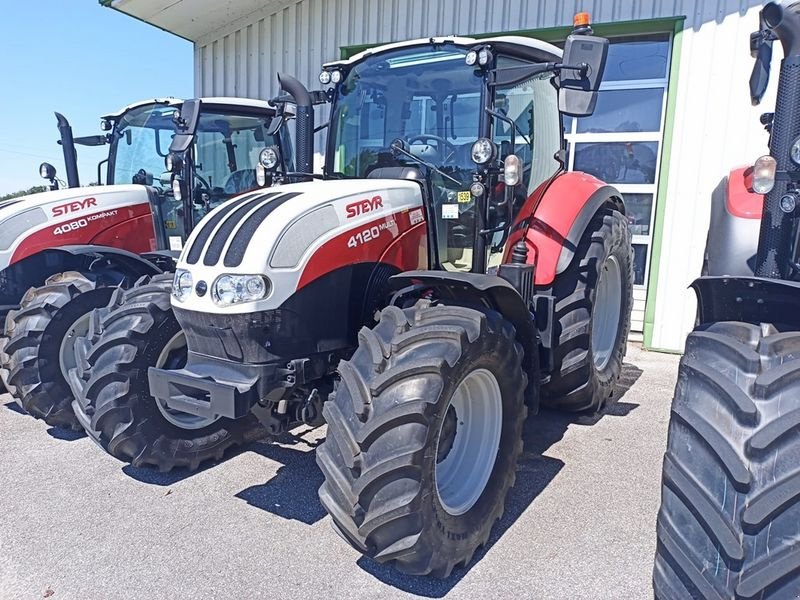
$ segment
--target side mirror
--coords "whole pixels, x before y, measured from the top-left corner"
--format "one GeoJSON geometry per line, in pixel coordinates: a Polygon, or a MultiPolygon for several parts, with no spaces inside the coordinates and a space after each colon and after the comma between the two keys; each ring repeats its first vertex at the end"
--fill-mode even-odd
{"type": "Polygon", "coordinates": [[[607,58],[609,42],[606,38],[579,34],[573,34],[568,37],[565,45],[559,80],[559,110],[564,114],[576,117],[590,116],[594,111],[597,99],[597,94],[602,78],[607,58]]]}

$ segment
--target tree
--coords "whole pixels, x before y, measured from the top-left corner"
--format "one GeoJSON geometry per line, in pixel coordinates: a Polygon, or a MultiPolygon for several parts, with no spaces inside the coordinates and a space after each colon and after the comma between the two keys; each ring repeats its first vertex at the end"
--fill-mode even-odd
{"type": "Polygon", "coordinates": [[[47,191],[49,187],[39,185],[41,186],[34,186],[26,190],[22,190],[4,195],[0,197],[0,202],[7,200],[13,199],[19,197],[42,192],[47,191]]]}

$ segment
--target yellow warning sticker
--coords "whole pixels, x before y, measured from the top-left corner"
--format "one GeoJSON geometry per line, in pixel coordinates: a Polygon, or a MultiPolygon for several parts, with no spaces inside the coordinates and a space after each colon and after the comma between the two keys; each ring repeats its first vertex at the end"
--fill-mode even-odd
{"type": "Polygon", "coordinates": [[[468,191],[459,191],[457,194],[457,201],[460,203],[468,203],[472,201],[472,197],[470,192],[468,191]]]}

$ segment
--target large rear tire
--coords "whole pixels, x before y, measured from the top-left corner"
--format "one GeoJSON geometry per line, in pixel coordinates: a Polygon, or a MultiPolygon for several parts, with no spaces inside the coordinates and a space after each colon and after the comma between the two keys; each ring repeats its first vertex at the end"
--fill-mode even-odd
{"type": "Polygon", "coordinates": [[[542,388],[542,402],[551,407],[572,412],[585,411],[598,411],[610,400],[621,372],[630,327],[633,298],[633,263],[631,241],[627,218],[617,210],[604,210],[593,219],[583,236],[570,266],[556,278],[551,293],[556,297],[555,320],[555,344],[552,350],[553,368],[549,379],[542,388]]]}
{"type": "Polygon", "coordinates": [[[265,432],[253,414],[238,420],[220,418],[204,420],[163,406],[149,394],[148,367],[181,368],[186,360],[186,342],[170,304],[171,274],[141,278],[131,290],[115,292],[108,307],[94,312],[87,339],[82,345],[80,366],[72,376],[73,387],[80,391],[80,399],[74,403],[75,412],[94,441],[115,457],[136,467],[153,466],[164,472],[180,466],[195,471],[205,460],[221,460],[227,449],[264,437],[265,432]]]}
{"type": "Polygon", "coordinates": [[[800,586],[800,552],[796,546],[800,535],[800,369],[800,332],[777,333],[773,327],[734,322],[721,322],[699,327],[688,337],[675,391],[662,479],[662,501],[657,524],[657,547],[653,579],[656,598],[663,600],[742,598],[796,599],[800,586]]]}
{"type": "Polygon", "coordinates": [[[44,420],[50,426],[82,430],[71,408],[73,397],[67,378],[68,371],[75,366],[74,343],[88,331],[88,315],[93,309],[107,305],[113,291],[112,287],[103,287],[87,275],[74,270],[50,276],[43,286],[29,289],[21,300],[20,309],[10,311],[6,317],[4,334],[7,340],[3,350],[8,383],[20,407],[36,418],[44,420]]]}
{"type": "Polygon", "coordinates": [[[382,311],[378,325],[359,332],[359,345],[351,360],[340,363],[341,383],[323,410],[328,426],[327,438],[317,451],[317,460],[326,478],[318,494],[338,533],[356,549],[380,562],[393,561],[398,570],[411,574],[447,577],[455,566],[468,564],[477,548],[486,543],[493,526],[503,513],[506,496],[515,480],[516,464],[522,448],[522,428],[527,412],[523,394],[528,380],[522,368],[523,349],[515,340],[514,328],[498,315],[461,307],[430,306],[424,301],[405,311],[391,306],[382,311]]]}

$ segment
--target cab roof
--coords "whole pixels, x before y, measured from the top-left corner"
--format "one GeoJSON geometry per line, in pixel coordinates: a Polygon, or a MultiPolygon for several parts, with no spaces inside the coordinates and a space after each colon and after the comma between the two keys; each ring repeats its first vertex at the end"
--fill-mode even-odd
{"type": "Polygon", "coordinates": [[[460,47],[469,48],[478,45],[490,45],[500,52],[512,55],[516,57],[534,62],[544,62],[559,61],[562,56],[562,50],[556,46],[538,39],[521,36],[502,36],[486,38],[477,38],[454,36],[423,38],[387,44],[370,48],[354,55],[348,59],[325,63],[323,67],[345,66],[360,62],[369,56],[403,48],[433,44],[453,44],[460,47]]]}
{"type": "MultiPolygon", "coordinates": [[[[274,114],[275,108],[270,102],[264,100],[258,99],[231,97],[205,97],[200,99],[203,104],[215,106],[230,106],[263,110],[274,114]]],[[[136,108],[153,104],[161,104],[167,106],[177,106],[183,103],[184,99],[169,97],[144,100],[133,103],[116,112],[101,116],[103,119],[116,120],[123,116],[126,113],[136,108]]]]}

